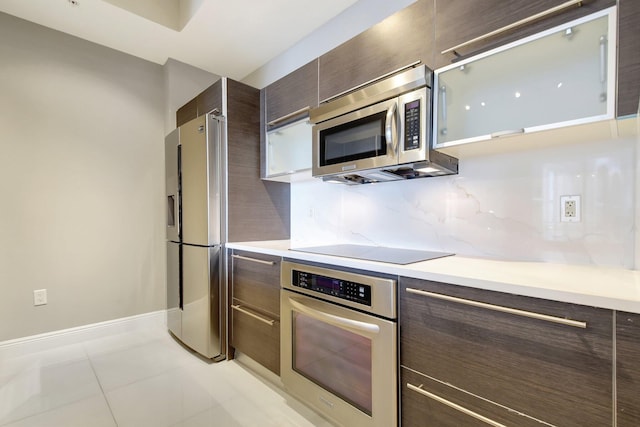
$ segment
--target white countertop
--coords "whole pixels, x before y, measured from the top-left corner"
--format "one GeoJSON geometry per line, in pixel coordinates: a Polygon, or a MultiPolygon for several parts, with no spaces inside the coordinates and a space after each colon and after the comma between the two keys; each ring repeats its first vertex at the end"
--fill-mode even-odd
{"type": "Polygon", "coordinates": [[[569,265],[535,262],[504,261],[466,257],[456,255],[407,265],[401,265],[314,254],[290,250],[290,241],[286,240],[272,241],[240,242],[226,244],[228,248],[254,252],[366,270],[503,292],[636,313],[640,313],[640,271],[615,268],[581,265],[569,265]]]}

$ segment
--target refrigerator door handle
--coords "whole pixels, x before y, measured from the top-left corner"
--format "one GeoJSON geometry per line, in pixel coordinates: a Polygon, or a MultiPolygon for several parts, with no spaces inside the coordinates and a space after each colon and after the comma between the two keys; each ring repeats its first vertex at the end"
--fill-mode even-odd
{"type": "Polygon", "coordinates": [[[184,277],[183,270],[183,246],[181,243],[179,246],[179,277],[178,286],[179,304],[179,308],[181,311],[184,310],[184,284],[183,275],[184,277]]]}

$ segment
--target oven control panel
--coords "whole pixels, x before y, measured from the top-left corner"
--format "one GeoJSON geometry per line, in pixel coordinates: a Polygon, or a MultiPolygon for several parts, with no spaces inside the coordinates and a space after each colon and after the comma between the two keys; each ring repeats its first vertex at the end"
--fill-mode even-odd
{"type": "Polygon", "coordinates": [[[325,276],[317,274],[293,269],[292,274],[293,286],[318,292],[338,298],[366,305],[371,307],[371,286],[359,283],[325,276]]]}

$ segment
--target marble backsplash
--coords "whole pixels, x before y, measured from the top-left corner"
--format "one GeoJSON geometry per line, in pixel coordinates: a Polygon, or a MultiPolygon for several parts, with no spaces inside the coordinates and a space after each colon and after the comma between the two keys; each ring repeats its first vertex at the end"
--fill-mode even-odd
{"type": "Polygon", "coordinates": [[[584,264],[633,268],[635,263],[636,159],[636,139],[631,138],[593,143],[577,144],[523,152],[486,156],[460,160],[460,175],[357,186],[324,183],[316,179],[291,184],[291,238],[293,248],[341,242],[453,252],[460,255],[510,260],[584,264]],[[580,195],[582,204],[580,223],[560,222],[560,198],[564,195],[580,195]]]}

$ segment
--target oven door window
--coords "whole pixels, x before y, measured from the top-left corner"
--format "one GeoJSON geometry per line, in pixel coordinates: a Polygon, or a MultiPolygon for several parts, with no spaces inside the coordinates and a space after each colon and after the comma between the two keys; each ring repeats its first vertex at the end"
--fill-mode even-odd
{"type": "Polygon", "coordinates": [[[386,111],[378,113],[320,131],[319,137],[320,141],[320,165],[324,166],[387,155],[387,143],[385,135],[385,129],[386,111]]]}
{"type": "Polygon", "coordinates": [[[312,318],[302,313],[293,312],[293,369],[300,374],[369,415],[372,413],[372,343],[370,339],[354,333],[312,318]]]}

